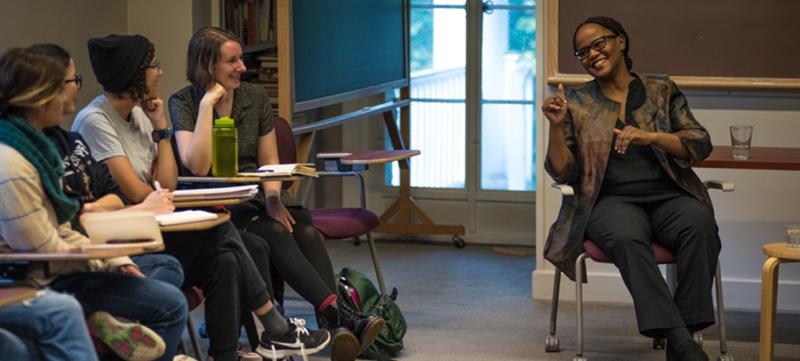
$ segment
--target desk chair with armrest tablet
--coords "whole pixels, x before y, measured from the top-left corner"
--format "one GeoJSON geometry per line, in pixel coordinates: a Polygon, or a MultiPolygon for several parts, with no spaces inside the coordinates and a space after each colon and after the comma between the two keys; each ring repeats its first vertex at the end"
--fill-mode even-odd
{"type": "MultiPolygon", "coordinates": [[[[582,288],[586,257],[598,262],[603,263],[612,263],[612,261],[592,240],[586,239],[583,243],[584,252],[578,256],[575,262],[576,268],[575,288],[576,286],[577,330],[576,355],[572,361],[587,361],[583,354],[584,353],[582,288]]],[[[715,284],[720,341],[720,355],[716,361],[733,361],[733,357],[727,352],[727,342],[720,265],[717,261],[715,284]]],[[[554,273],[553,293],[551,307],[551,317],[549,334],[545,341],[545,352],[560,352],[559,343],[556,331],[561,272],[557,267],[554,273]]],[[[676,278],[675,256],[671,251],[655,242],[651,245],[657,264],[663,264],[667,266],[667,279],[670,289],[674,292],[676,285],[676,278]]],[[[734,191],[734,183],[722,181],[705,181],[706,188],[719,189],[725,192],[734,191]]],[[[558,188],[564,197],[574,196],[574,190],[571,186],[563,184],[552,184],[553,188],[558,188]]],[[[652,346],[656,349],[664,349],[666,339],[655,339],[652,346]]],[[[702,345],[702,336],[699,332],[694,335],[695,341],[702,345]]]]}

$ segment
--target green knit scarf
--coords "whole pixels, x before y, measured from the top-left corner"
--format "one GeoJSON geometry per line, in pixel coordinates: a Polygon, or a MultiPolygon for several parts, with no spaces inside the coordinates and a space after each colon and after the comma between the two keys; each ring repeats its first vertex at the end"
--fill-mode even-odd
{"type": "Polygon", "coordinates": [[[77,212],[79,207],[79,203],[65,195],[61,186],[61,182],[64,175],[63,163],[55,147],[44,134],[31,126],[25,119],[14,116],[7,116],[0,119],[0,142],[12,147],[24,156],[36,169],[40,177],[42,185],[54,208],[59,224],[70,221],[77,212]]]}

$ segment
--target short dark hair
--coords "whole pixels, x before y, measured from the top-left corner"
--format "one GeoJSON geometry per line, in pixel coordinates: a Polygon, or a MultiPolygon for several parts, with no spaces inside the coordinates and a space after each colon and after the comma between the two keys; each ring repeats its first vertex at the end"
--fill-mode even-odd
{"type": "Polygon", "coordinates": [[[203,27],[194,34],[189,43],[187,53],[187,65],[186,72],[187,80],[196,86],[205,88],[214,82],[214,65],[220,60],[220,50],[222,45],[229,40],[241,44],[237,36],[230,31],[215,27],[203,27]]]}
{"type": "Polygon", "coordinates": [[[34,51],[27,48],[9,48],[0,57],[0,116],[11,115],[22,115],[26,110],[46,104],[61,92],[66,74],[66,67],[60,61],[40,52],[34,51]]]}
{"type": "Polygon", "coordinates": [[[615,35],[622,35],[625,39],[625,46],[623,53],[624,58],[627,69],[632,70],[633,62],[629,55],[630,43],[630,38],[622,25],[616,20],[610,17],[600,16],[588,18],[577,26],[573,35],[573,50],[577,51],[575,44],[575,40],[577,33],[584,25],[591,24],[597,24],[611,31],[615,35]]]}

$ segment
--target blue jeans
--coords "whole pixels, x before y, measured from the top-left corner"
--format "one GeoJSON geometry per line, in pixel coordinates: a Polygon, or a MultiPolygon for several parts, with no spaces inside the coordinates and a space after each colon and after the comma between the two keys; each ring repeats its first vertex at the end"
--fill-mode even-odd
{"type": "Polygon", "coordinates": [[[10,305],[0,308],[0,327],[16,336],[14,343],[8,343],[0,336],[0,360],[85,360],[96,361],[97,357],[84,319],[84,315],[80,305],[73,297],[49,290],[41,291],[39,297],[10,305]],[[19,352],[19,346],[25,347],[24,356],[20,357],[8,357],[2,352],[19,352]],[[10,346],[14,345],[14,351],[6,349],[6,345],[10,346]]]}
{"type": "Polygon", "coordinates": [[[78,273],[59,277],[49,286],[55,290],[71,294],[80,302],[86,315],[99,311],[105,311],[113,315],[127,319],[137,321],[150,328],[162,337],[166,346],[166,352],[157,360],[171,360],[176,353],[182,332],[187,320],[188,311],[184,296],[180,290],[173,286],[160,281],[123,274],[103,272],[93,272],[91,273],[78,273]]]}
{"type": "Polygon", "coordinates": [[[166,254],[146,254],[142,255],[130,257],[147,278],[154,279],[173,285],[177,288],[181,288],[184,280],[184,275],[181,263],[173,256],[166,254]]]}
{"type": "Polygon", "coordinates": [[[34,350],[29,350],[27,346],[23,340],[12,333],[3,329],[0,329],[0,359],[7,360],[38,360],[38,355],[33,355],[30,351],[36,351],[34,350]]]}

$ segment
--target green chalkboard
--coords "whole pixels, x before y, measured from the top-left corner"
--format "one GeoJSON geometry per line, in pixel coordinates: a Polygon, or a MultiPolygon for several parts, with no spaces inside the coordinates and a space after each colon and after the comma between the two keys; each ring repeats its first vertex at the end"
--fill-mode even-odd
{"type": "Polygon", "coordinates": [[[385,90],[391,87],[403,86],[407,83],[408,73],[406,66],[405,36],[403,0],[294,0],[292,4],[292,40],[295,112],[326,105],[385,90]]]}

